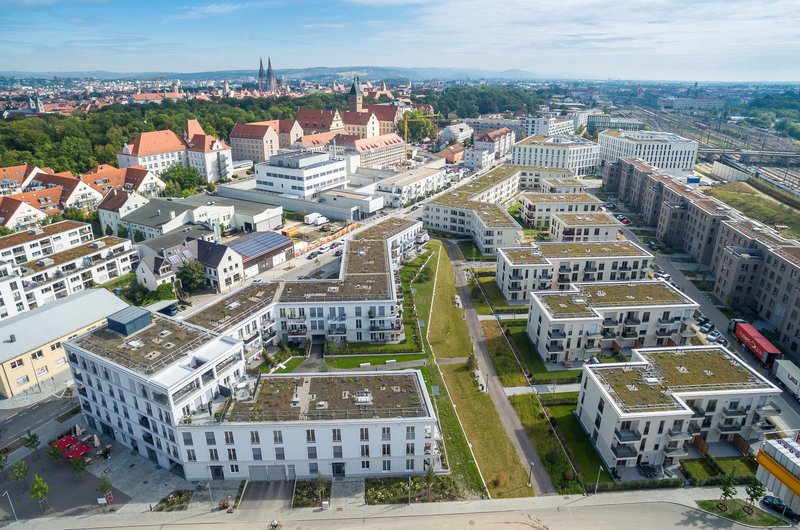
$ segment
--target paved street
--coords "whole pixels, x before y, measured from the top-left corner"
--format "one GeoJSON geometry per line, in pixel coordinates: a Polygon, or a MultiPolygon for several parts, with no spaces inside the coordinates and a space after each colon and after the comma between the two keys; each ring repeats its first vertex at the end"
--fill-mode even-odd
{"type": "Polygon", "coordinates": [[[533,473],[535,489],[538,495],[547,495],[556,493],[554,486],[515,411],[505,394],[489,354],[477,314],[474,308],[470,294],[470,288],[466,281],[464,273],[464,260],[456,244],[449,241],[444,241],[447,251],[455,272],[456,286],[464,308],[467,323],[473,343],[473,347],[480,369],[486,380],[489,395],[518,454],[523,466],[527,471],[530,462],[534,462],[533,473]]]}
{"type": "Polygon", "coordinates": [[[0,410],[0,428],[5,429],[2,439],[7,442],[13,440],[26,433],[29,429],[33,430],[53,420],[60,414],[70,409],[76,404],[75,400],[67,398],[62,399],[52,396],[40,402],[21,408],[0,410]]]}

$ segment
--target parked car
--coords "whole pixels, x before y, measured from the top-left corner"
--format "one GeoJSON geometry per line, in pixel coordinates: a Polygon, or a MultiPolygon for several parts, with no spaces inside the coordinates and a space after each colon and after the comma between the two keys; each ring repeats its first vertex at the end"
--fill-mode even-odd
{"type": "Polygon", "coordinates": [[[702,326],[708,323],[710,319],[708,317],[704,316],[701,315],[697,320],[697,324],[698,326],[702,326]]]}
{"type": "Polygon", "coordinates": [[[619,221],[624,225],[628,225],[631,224],[630,220],[626,218],[624,218],[619,221]]]}
{"type": "Polygon", "coordinates": [[[795,523],[800,522],[800,515],[787,507],[781,499],[773,496],[766,496],[761,500],[761,504],[765,507],[781,515],[795,523]]]}
{"type": "Polygon", "coordinates": [[[671,275],[663,271],[659,271],[654,274],[655,278],[663,279],[667,281],[671,280],[671,275]]]}
{"type": "Polygon", "coordinates": [[[616,205],[612,202],[606,202],[602,205],[609,210],[611,210],[615,209],[616,205]]]}
{"type": "Polygon", "coordinates": [[[726,338],[719,336],[715,341],[715,343],[720,345],[724,347],[727,347],[729,343],[728,342],[726,338]]]}
{"type": "Polygon", "coordinates": [[[619,220],[621,220],[627,217],[623,214],[614,214],[614,217],[619,220]]]}
{"type": "Polygon", "coordinates": [[[327,245],[323,245],[319,247],[318,247],[317,251],[321,254],[326,252],[331,248],[327,245]]]}
{"type": "Polygon", "coordinates": [[[330,249],[333,249],[339,246],[342,243],[339,241],[335,241],[330,244],[330,249]]]}
{"type": "Polygon", "coordinates": [[[715,341],[719,338],[721,338],[721,333],[717,330],[712,330],[712,331],[708,333],[707,338],[711,341],[715,341]]]}
{"type": "Polygon", "coordinates": [[[713,330],[714,329],[714,325],[709,322],[707,322],[707,323],[700,327],[699,331],[702,333],[706,334],[713,330]]]}
{"type": "Polygon", "coordinates": [[[307,259],[309,259],[310,260],[315,258],[321,254],[317,251],[313,251],[307,255],[307,259]]]}
{"type": "Polygon", "coordinates": [[[412,206],[410,211],[416,211],[420,209],[420,206],[416,204],[413,206],[412,206]]]}
{"type": "Polygon", "coordinates": [[[262,278],[257,278],[253,280],[252,284],[264,283],[264,279],[262,278]]]}
{"type": "Polygon", "coordinates": [[[159,310],[158,312],[169,316],[176,316],[178,313],[178,308],[176,304],[172,304],[170,305],[165,307],[159,310]]]}
{"type": "Polygon", "coordinates": [[[339,257],[343,255],[343,249],[339,249],[333,254],[337,257],[339,257]]]}

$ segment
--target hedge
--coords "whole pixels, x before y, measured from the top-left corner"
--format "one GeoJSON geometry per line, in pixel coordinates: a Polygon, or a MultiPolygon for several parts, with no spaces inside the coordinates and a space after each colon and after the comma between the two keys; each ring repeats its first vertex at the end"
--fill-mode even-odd
{"type": "Polygon", "coordinates": [[[606,483],[599,484],[598,491],[619,491],[632,490],[659,489],[683,487],[685,483],[683,478],[676,477],[674,478],[656,480],[650,479],[646,479],[630,481],[606,483]]]}

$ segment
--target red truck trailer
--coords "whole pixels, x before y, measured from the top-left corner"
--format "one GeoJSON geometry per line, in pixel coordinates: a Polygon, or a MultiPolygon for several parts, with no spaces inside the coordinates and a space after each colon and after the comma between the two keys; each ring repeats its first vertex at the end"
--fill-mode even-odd
{"type": "Polygon", "coordinates": [[[738,319],[731,322],[731,326],[736,337],[759,361],[764,366],[771,367],[776,359],[782,359],[782,352],[761,334],[755,327],[748,323],[738,319]]]}

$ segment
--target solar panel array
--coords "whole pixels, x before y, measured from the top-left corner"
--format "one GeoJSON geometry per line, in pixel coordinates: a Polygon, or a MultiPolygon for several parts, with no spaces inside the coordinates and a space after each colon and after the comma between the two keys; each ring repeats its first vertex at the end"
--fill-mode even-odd
{"type": "Polygon", "coordinates": [[[246,259],[256,257],[275,249],[287,243],[291,243],[291,239],[278,233],[272,232],[267,232],[240,243],[234,243],[230,247],[246,259]]]}

